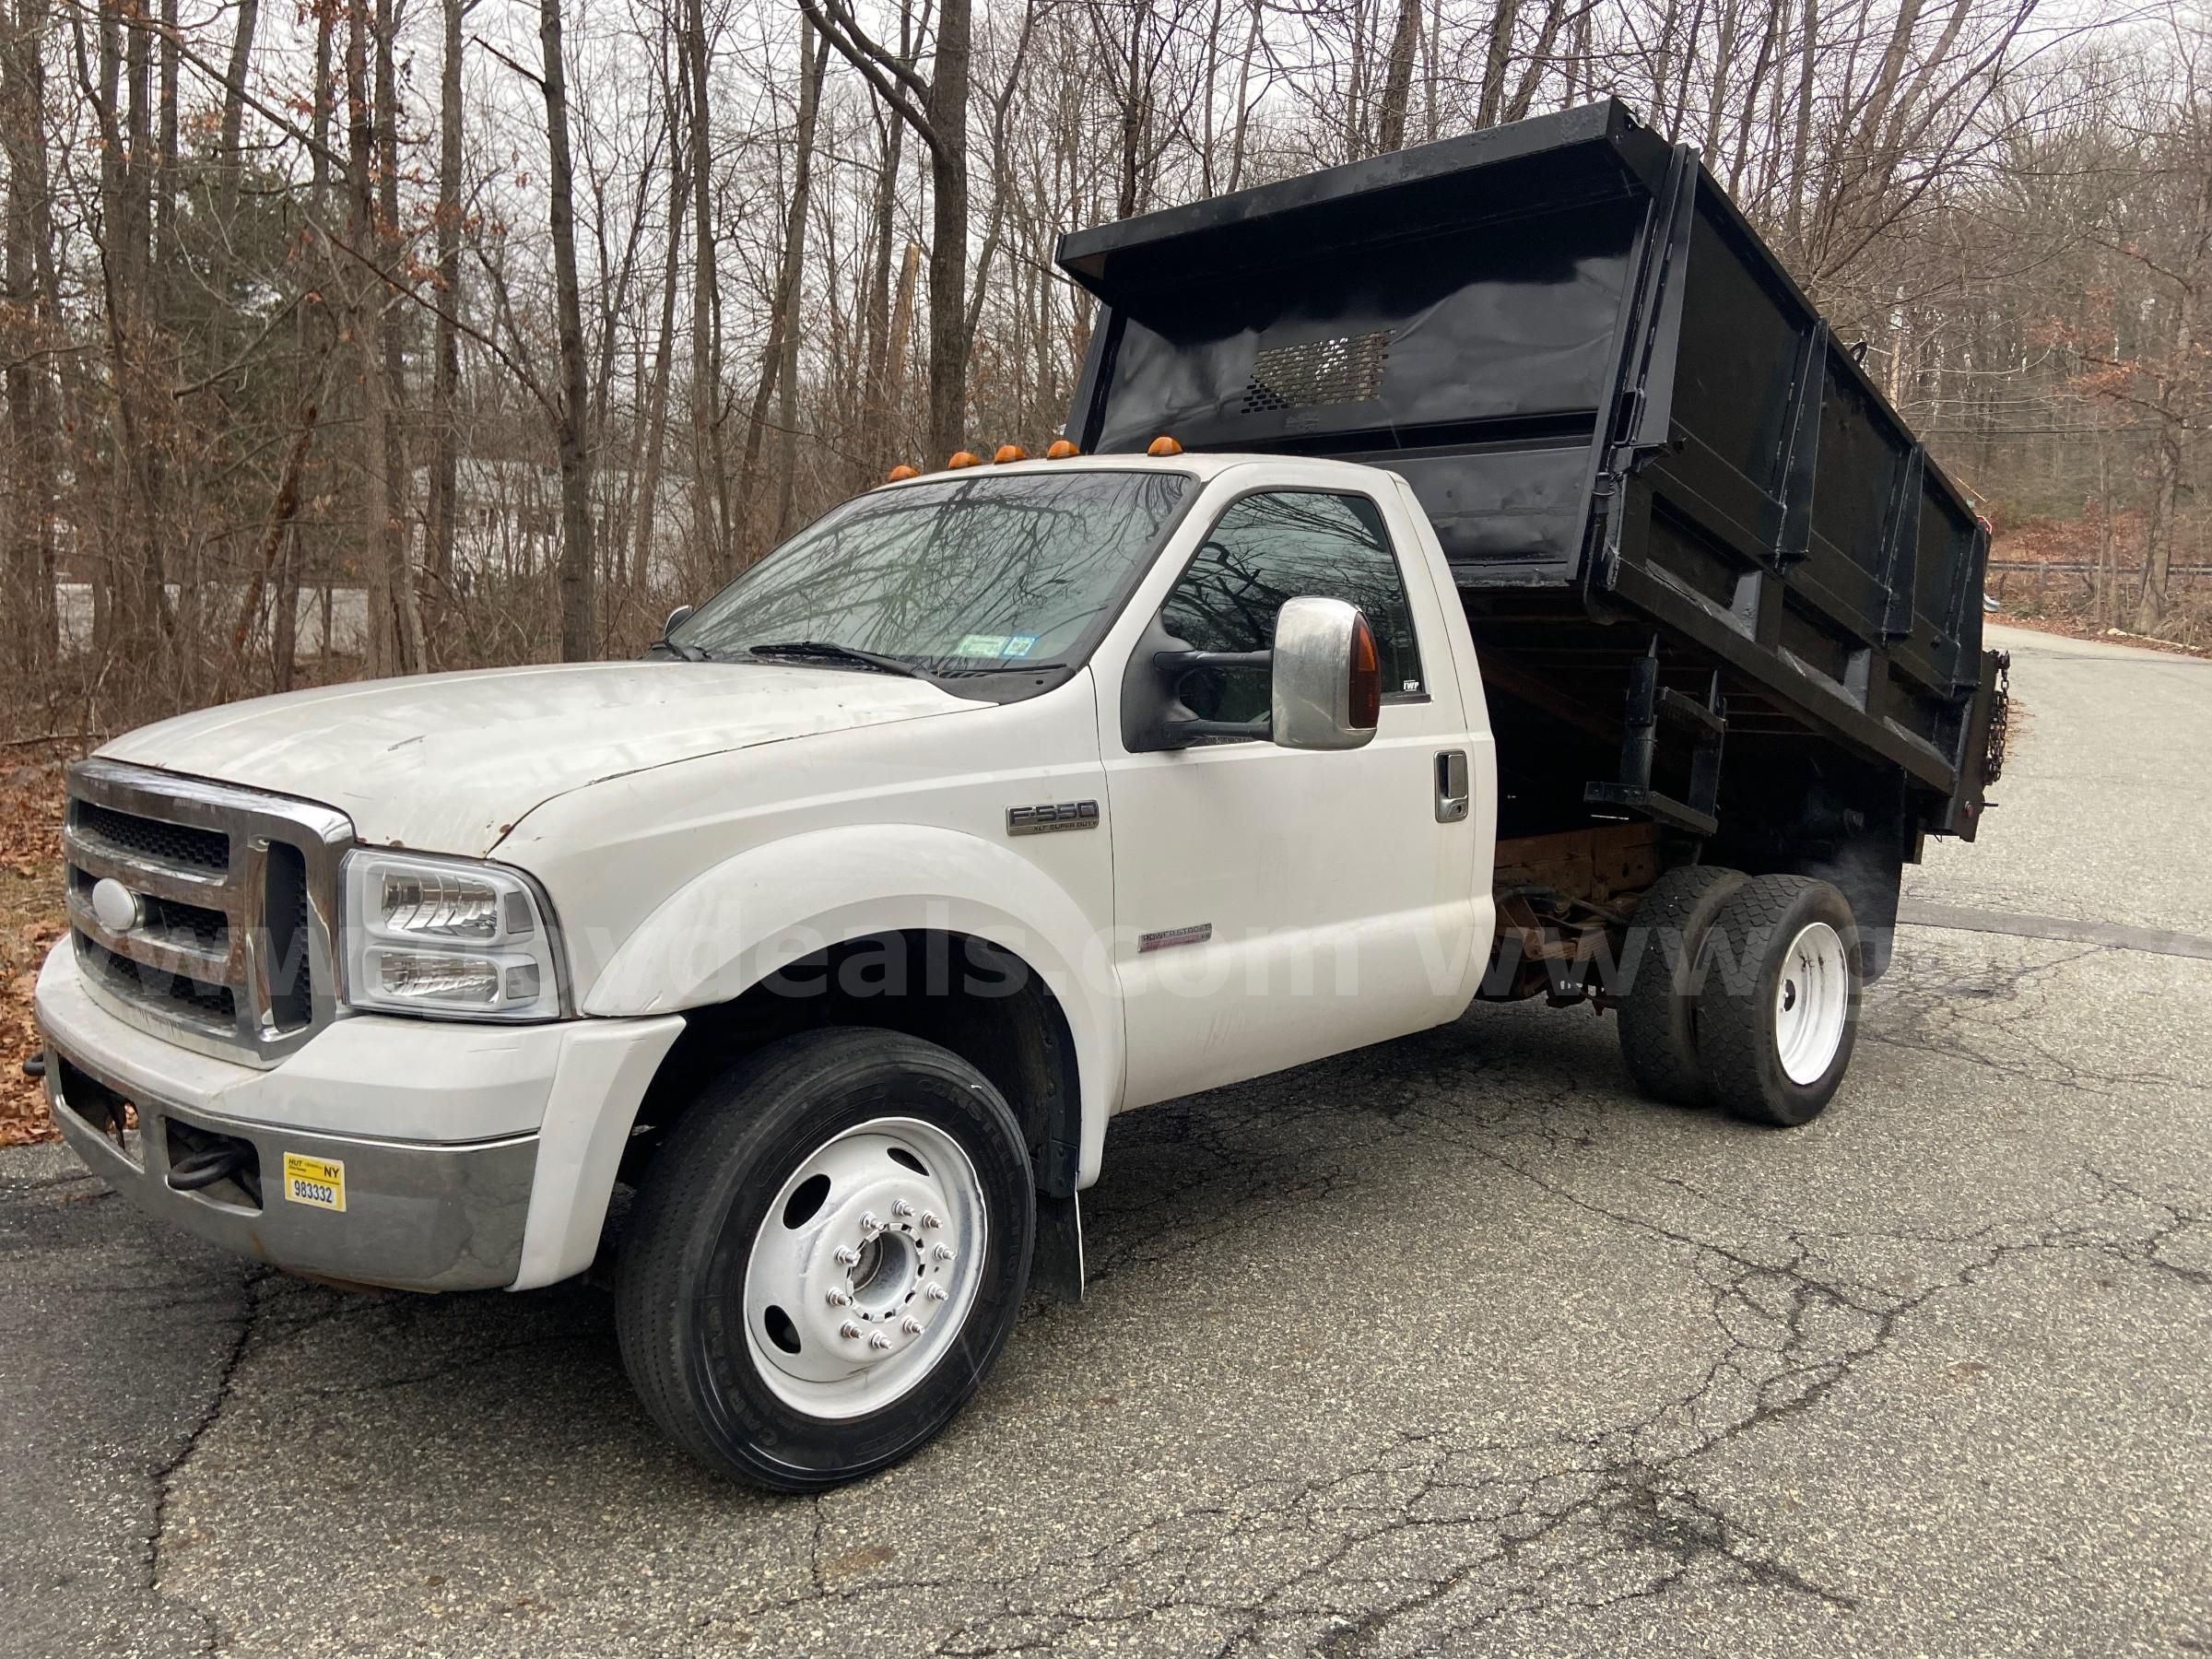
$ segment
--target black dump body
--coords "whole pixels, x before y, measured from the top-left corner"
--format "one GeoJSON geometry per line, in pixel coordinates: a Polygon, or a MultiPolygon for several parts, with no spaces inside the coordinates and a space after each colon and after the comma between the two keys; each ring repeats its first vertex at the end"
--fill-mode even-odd
{"type": "Polygon", "coordinates": [[[1550,833],[1627,817],[1713,841],[1739,867],[1820,869],[1869,859],[1892,873],[1927,831],[1972,836],[1981,808],[1999,663],[1980,651],[1985,534],[1976,516],[1687,147],[1670,147],[1611,100],[1075,234],[1062,241],[1058,263],[1101,302],[1069,430],[1087,453],[1138,450],[1163,432],[1193,450],[1296,453],[1365,461],[1402,474],[1425,507],[1449,559],[1477,638],[1499,738],[1502,835],[1550,833]]]}

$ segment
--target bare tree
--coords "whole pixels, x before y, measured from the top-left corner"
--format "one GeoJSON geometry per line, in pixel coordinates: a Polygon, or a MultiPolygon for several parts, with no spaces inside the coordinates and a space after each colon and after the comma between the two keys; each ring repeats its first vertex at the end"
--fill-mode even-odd
{"type": "Polygon", "coordinates": [[[770,397],[781,389],[777,450],[782,460],[773,529],[777,540],[786,533],[793,509],[796,463],[798,347],[799,333],[795,314],[802,300],[816,126],[830,47],[826,39],[818,47],[812,24],[802,20],[800,34],[801,72],[794,130],[793,179],[784,221],[769,329],[748,425],[741,470],[741,499],[751,500],[762,448],[770,397]]]}
{"type": "Polygon", "coordinates": [[[1382,153],[1403,148],[1415,62],[1420,41],[1420,0],[1399,0],[1397,17],[1388,54],[1386,75],[1381,100],[1376,148],[1382,153]]]}
{"type": "Polygon", "coordinates": [[[218,227],[228,236],[235,220],[243,164],[241,149],[247,85],[259,18],[259,0],[239,0],[222,102],[218,144],[219,168],[217,213],[218,227]]]}
{"type": "Polygon", "coordinates": [[[459,312],[462,305],[464,59],[464,23],[474,0],[440,0],[442,32],[440,91],[438,194],[435,214],[438,306],[435,318],[429,428],[431,453],[426,507],[426,562],[431,581],[441,586],[451,582],[453,559],[460,435],[455,414],[460,378],[459,312]]]}
{"type": "Polygon", "coordinates": [[[639,488],[632,569],[642,579],[651,570],[665,460],[666,419],[672,363],[677,288],[689,176],[685,152],[679,147],[671,148],[665,252],[654,354],[644,417],[644,459],[639,488]]]}
{"type": "Polygon", "coordinates": [[[693,284],[691,297],[691,384],[690,409],[693,527],[698,548],[711,568],[726,574],[731,571],[729,507],[721,437],[722,384],[719,275],[713,218],[712,157],[709,121],[708,81],[709,40],[702,0],[687,0],[681,48],[686,69],[693,225],[693,284]]]}
{"type": "Polygon", "coordinates": [[[940,0],[930,76],[926,77],[865,30],[847,0],[798,0],[808,18],[837,51],[857,68],[885,103],[912,129],[930,152],[934,235],[929,262],[930,345],[930,448],[942,455],[959,446],[965,422],[969,344],[965,304],[969,218],[968,124],[972,44],[971,0],[940,0]]]}
{"type": "Polygon", "coordinates": [[[374,0],[378,15],[371,16],[371,0],[351,0],[346,46],[350,210],[345,239],[361,269],[356,282],[351,312],[363,392],[362,516],[370,530],[370,658],[373,670],[408,675],[423,667],[422,626],[406,542],[396,416],[395,355],[385,339],[393,275],[392,220],[379,214],[380,119],[377,95],[383,73],[371,82],[371,62],[389,53],[380,24],[389,17],[390,0],[374,0]]]}
{"type": "Polygon", "coordinates": [[[50,282],[53,238],[44,116],[46,91],[41,43],[48,25],[47,0],[18,0],[0,45],[0,137],[7,160],[4,280],[9,319],[6,336],[8,465],[4,576],[12,659],[34,670],[52,665],[59,644],[53,525],[56,494],[52,351],[59,340],[59,310],[50,282]]]}
{"type": "Polygon", "coordinates": [[[557,418],[557,440],[561,487],[560,651],[563,661],[582,661],[595,654],[593,526],[591,501],[593,455],[586,436],[588,382],[573,224],[573,186],[560,0],[541,0],[542,89],[549,155],[547,188],[555,276],[561,380],[557,418]]]}

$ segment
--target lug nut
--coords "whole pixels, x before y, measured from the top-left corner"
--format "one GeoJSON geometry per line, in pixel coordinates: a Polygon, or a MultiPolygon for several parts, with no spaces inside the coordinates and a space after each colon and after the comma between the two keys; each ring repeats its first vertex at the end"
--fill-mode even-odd
{"type": "Polygon", "coordinates": [[[902,1333],[910,1337],[921,1334],[923,1326],[920,1321],[910,1314],[901,1319],[900,1328],[902,1333]]]}
{"type": "Polygon", "coordinates": [[[830,1306],[841,1308],[850,1305],[852,1298],[844,1288],[832,1287],[826,1292],[826,1299],[830,1306]]]}
{"type": "Polygon", "coordinates": [[[872,1210],[862,1214],[859,1224],[865,1236],[872,1236],[883,1230],[884,1225],[872,1210]]]}
{"type": "Polygon", "coordinates": [[[834,1252],[834,1259],[842,1265],[849,1267],[857,1265],[860,1260],[860,1253],[856,1248],[846,1245],[840,1245],[834,1252]]]}
{"type": "Polygon", "coordinates": [[[944,1284],[933,1282],[926,1287],[924,1294],[930,1301],[942,1303],[948,1299],[949,1292],[944,1284]]]}
{"type": "Polygon", "coordinates": [[[934,1246],[931,1252],[932,1259],[941,1264],[949,1263],[954,1259],[955,1253],[948,1245],[940,1243],[934,1246]]]}
{"type": "Polygon", "coordinates": [[[891,1206],[894,1217],[903,1218],[912,1217],[915,1210],[911,1203],[903,1199],[896,1199],[891,1206]]]}
{"type": "Polygon", "coordinates": [[[924,1212],[920,1218],[921,1226],[925,1229],[933,1230],[940,1228],[943,1224],[940,1218],[933,1212],[924,1212]]]}
{"type": "Polygon", "coordinates": [[[877,1352],[888,1351],[892,1346],[890,1336],[879,1330],[871,1333],[868,1337],[868,1346],[870,1349],[877,1352]]]}
{"type": "Polygon", "coordinates": [[[841,1325],[840,1332],[841,1337],[850,1340],[862,1336],[862,1328],[855,1323],[848,1319],[841,1325]]]}

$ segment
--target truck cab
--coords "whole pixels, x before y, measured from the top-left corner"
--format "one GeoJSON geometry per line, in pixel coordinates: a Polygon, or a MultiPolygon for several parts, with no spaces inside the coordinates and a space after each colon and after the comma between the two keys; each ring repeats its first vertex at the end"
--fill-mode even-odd
{"type": "MultiPolygon", "coordinates": [[[[66,835],[71,935],[45,964],[37,995],[55,1121],[91,1167],[165,1219],[300,1272],[420,1289],[531,1288],[591,1266],[618,1178],[640,1181],[739,1060],[863,1030],[932,1053],[993,1109],[1000,1160],[1073,1230],[1075,1193],[1096,1179],[1111,1114],[1452,1020],[1466,1009],[1490,951],[1494,768],[1475,653],[1432,535],[1400,480],[1371,466],[1273,456],[1132,455],[945,470],[848,501],[677,625],[645,662],[429,677],[244,702],[146,727],[75,769],[66,835]],[[1296,681],[1270,666],[1286,606],[1317,631],[1296,681]],[[1351,708],[1354,648],[1366,652],[1364,725],[1351,708]],[[1307,725],[1274,719],[1277,693],[1304,696],[1307,725]]],[[[892,1359],[930,1333],[926,1251],[909,1251],[920,1306],[862,1330],[813,1280],[841,1272],[833,1242],[792,1263],[783,1314],[892,1359]]],[[[879,1159],[916,1189],[858,1214],[983,1215],[978,1150],[940,1147],[911,1170],[879,1159]]],[[[1006,1278],[957,1288],[1010,1309],[1030,1262],[1006,1278]]]]}

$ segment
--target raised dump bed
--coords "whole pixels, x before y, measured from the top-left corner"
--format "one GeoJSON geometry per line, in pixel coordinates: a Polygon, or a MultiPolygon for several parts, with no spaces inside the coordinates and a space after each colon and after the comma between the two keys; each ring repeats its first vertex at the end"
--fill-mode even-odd
{"type": "Polygon", "coordinates": [[[1406,478],[1426,508],[1458,582],[1479,649],[1499,739],[1502,836],[1559,833],[1625,817],[1705,839],[1743,869],[1880,866],[1846,882],[1863,915],[1928,831],[1972,837],[1983,802],[2002,660],[1980,649],[1985,532],[1973,512],[1687,146],[1670,146],[1610,100],[1069,235],[1058,261],[1100,304],[1069,434],[1090,453],[1138,449],[1162,432],[1196,450],[1317,453],[1383,465],[1406,478]]]}

